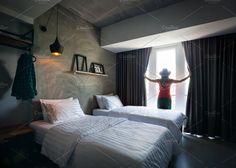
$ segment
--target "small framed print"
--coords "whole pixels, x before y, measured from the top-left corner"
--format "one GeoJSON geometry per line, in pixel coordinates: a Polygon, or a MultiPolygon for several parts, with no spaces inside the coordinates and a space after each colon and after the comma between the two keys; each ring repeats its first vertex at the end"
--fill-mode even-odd
{"type": "Polygon", "coordinates": [[[102,64],[96,63],[91,63],[90,68],[90,72],[101,74],[105,74],[104,66],[102,64]]]}
{"type": "Polygon", "coordinates": [[[76,70],[79,71],[83,71],[87,72],[87,60],[86,56],[85,56],[78,54],[74,54],[76,66],[76,70]]]}

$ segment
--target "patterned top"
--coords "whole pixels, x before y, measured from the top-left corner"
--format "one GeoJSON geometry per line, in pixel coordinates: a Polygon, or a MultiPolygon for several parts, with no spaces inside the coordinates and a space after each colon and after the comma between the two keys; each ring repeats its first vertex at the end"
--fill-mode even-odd
{"type": "Polygon", "coordinates": [[[159,82],[159,94],[158,98],[164,98],[171,99],[170,91],[171,83],[170,82],[166,82],[165,85],[163,82],[159,82]]]}

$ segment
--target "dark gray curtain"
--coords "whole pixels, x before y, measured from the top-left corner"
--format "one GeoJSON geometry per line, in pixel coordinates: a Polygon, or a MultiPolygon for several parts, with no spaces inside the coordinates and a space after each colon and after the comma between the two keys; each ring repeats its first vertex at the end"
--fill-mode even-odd
{"type": "Polygon", "coordinates": [[[190,82],[187,102],[186,113],[189,118],[186,131],[195,134],[211,136],[219,136],[227,140],[236,141],[236,69],[236,34],[229,34],[231,35],[226,35],[202,39],[184,42],[183,43],[186,55],[186,59],[188,63],[190,71],[192,74],[190,82]]]}
{"type": "Polygon", "coordinates": [[[150,54],[151,50],[151,48],[144,48],[146,49],[135,50],[126,52],[118,53],[117,56],[117,93],[121,99],[122,102],[126,105],[135,105],[142,106],[146,105],[146,95],[145,86],[144,75],[146,71],[150,54]]]}

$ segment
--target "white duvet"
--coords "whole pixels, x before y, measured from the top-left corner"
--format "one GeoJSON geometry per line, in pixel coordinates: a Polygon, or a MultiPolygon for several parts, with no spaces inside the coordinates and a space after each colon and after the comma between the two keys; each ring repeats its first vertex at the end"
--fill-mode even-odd
{"type": "Polygon", "coordinates": [[[167,127],[175,137],[179,142],[182,136],[181,130],[181,128],[186,121],[187,117],[183,114],[179,112],[170,110],[165,110],[150,108],[143,106],[123,106],[125,107],[116,108],[109,111],[108,116],[112,117],[127,118],[127,119],[132,121],[143,122],[162,126],[167,127]]]}
{"type": "Polygon", "coordinates": [[[156,125],[127,121],[126,119],[98,116],[99,117],[90,116],[86,116],[81,118],[73,120],[69,122],[63,123],[54,127],[49,130],[44,139],[41,153],[49,158],[61,167],[82,168],[87,167],[91,168],[96,167],[94,168],[131,167],[142,167],[149,168],[154,167],[159,168],[163,168],[167,167],[177,144],[175,139],[168,129],[156,125]]]}

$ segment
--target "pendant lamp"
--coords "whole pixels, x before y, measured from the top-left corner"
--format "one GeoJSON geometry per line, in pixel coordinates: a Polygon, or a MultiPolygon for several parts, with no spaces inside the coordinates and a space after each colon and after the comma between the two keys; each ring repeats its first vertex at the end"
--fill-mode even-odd
{"type": "Polygon", "coordinates": [[[63,52],[63,48],[64,48],[60,43],[58,39],[58,6],[57,8],[57,19],[56,17],[57,21],[57,25],[56,34],[56,38],[54,42],[54,44],[53,42],[50,46],[51,55],[54,56],[61,56],[63,52]]]}

